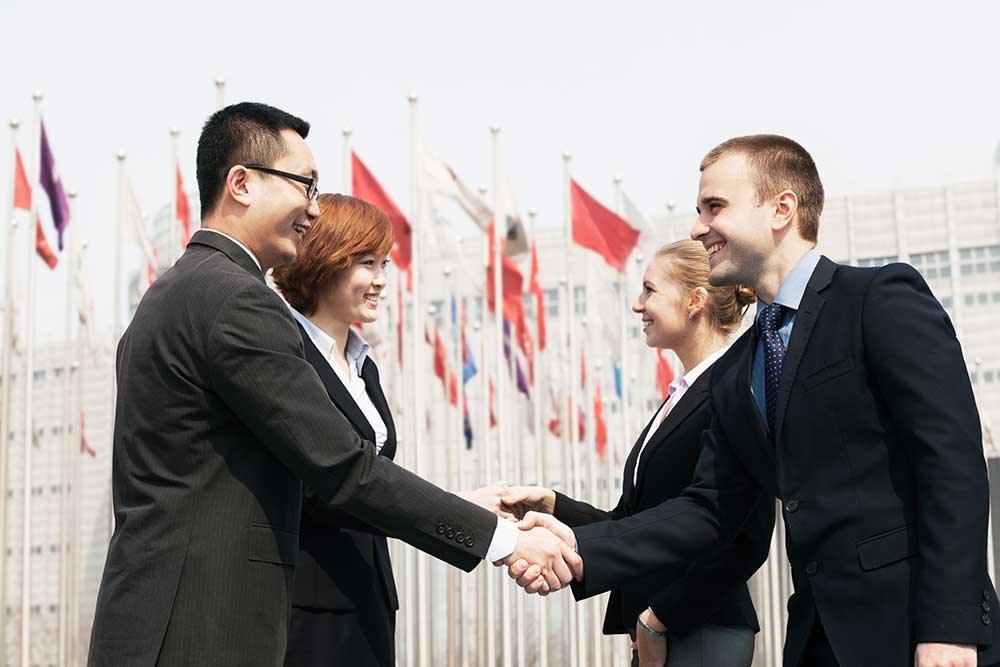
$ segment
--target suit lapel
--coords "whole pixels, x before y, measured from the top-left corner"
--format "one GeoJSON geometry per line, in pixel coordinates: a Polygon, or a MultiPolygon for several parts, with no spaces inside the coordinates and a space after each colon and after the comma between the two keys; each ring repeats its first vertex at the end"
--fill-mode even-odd
{"type": "Polygon", "coordinates": [[[377,367],[369,356],[365,361],[362,368],[362,377],[365,383],[366,392],[386,426],[387,434],[386,442],[380,453],[390,459],[394,458],[396,447],[396,435],[393,421],[385,396],[381,387],[377,367]]]}
{"type": "Polygon", "coordinates": [[[781,380],[779,388],[775,419],[776,423],[775,443],[780,443],[784,418],[795,377],[815,324],[826,299],[818,293],[829,284],[836,269],[836,264],[822,256],[808,283],[797,313],[783,364],[781,380]]]}
{"type": "Polygon", "coordinates": [[[743,441],[748,450],[760,452],[766,464],[765,469],[772,470],[771,477],[775,469],[775,453],[770,443],[766,427],[757,405],[751,389],[751,381],[753,357],[757,344],[756,327],[752,327],[733,346],[736,357],[717,378],[719,395],[734,398],[725,402],[721,407],[722,413],[719,417],[723,424],[727,437],[734,441],[743,441]]]}
{"type": "Polygon", "coordinates": [[[316,347],[300,324],[299,328],[303,338],[306,360],[314,367],[324,384],[332,401],[348,419],[362,437],[374,443],[375,436],[374,431],[362,412],[326,359],[316,347]]]}
{"type": "Polygon", "coordinates": [[[634,479],[638,455],[647,434],[652,425],[654,420],[666,401],[666,398],[654,413],[634,444],[627,458],[624,472],[623,487],[623,494],[626,506],[631,506],[633,500],[635,489],[634,479]]]}
{"type": "MultiPolygon", "coordinates": [[[[685,393],[661,423],[654,433],[642,454],[642,458],[648,462],[652,456],[668,439],[671,434],[692,414],[707,400],[710,381],[711,367],[708,367],[698,378],[695,382],[685,393]]],[[[644,482],[644,475],[649,466],[645,465],[639,467],[637,488],[641,488],[644,482]]]]}

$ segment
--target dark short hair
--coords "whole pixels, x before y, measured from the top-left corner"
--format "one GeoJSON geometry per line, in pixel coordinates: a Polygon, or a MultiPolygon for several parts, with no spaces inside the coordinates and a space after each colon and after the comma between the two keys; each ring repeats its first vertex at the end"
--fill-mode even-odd
{"type": "Polygon", "coordinates": [[[229,170],[236,164],[256,164],[270,167],[285,154],[285,148],[280,136],[282,130],[291,129],[305,139],[308,135],[310,127],[308,122],[274,107],[262,103],[242,102],[223,108],[211,115],[204,125],[198,142],[196,167],[202,219],[211,212],[219,202],[229,170]]]}
{"type": "Polygon", "coordinates": [[[793,191],[798,197],[799,222],[798,227],[799,235],[806,241],[816,243],[820,219],[824,205],[824,189],[813,158],[801,145],[791,139],[778,135],[761,134],[738,137],[726,141],[712,149],[701,162],[700,171],[704,170],[723,157],[733,154],[744,154],[750,169],[758,205],[785,190],[793,191]]]}

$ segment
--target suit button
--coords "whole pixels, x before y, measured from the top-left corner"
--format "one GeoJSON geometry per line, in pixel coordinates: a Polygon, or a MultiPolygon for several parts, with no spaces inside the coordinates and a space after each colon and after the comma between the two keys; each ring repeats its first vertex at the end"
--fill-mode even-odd
{"type": "Polygon", "coordinates": [[[443,522],[439,522],[436,527],[436,532],[439,534],[444,534],[446,530],[445,526],[443,522]]]}
{"type": "Polygon", "coordinates": [[[985,625],[989,625],[991,622],[990,616],[987,614],[983,614],[981,617],[982,623],[985,625]]]}
{"type": "Polygon", "coordinates": [[[982,604],[982,608],[984,612],[988,612],[992,609],[991,608],[988,602],[984,601],[982,604]]]}
{"type": "Polygon", "coordinates": [[[983,591],[983,600],[988,602],[990,598],[989,591],[988,589],[983,591]]]}
{"type": "Polygon", "coordinates": [[[455,539],[458,542],[463,542],[464,538],[464,533],[460,530],[456,532],[455,539]]]}
{"type": "Polygon", "coordinates": [[[785,503],[785,510],[789,513],[793,513],[797,511],[799,504],[798,500],[790,500],[785,503]]]}
{"type": "Polygon", "coordinates": [[[448,529],[446,533],[446,538],[451,539],[455,537],[456,531],[453,529],[448,529]]]}
{"type": "Polygon", "coordinates": [[[467,537],[469,538],[466,538],[464,543],[465,545],[466,546],[471,548],[474,544],[474,541],[472,537],[467,537]]]}
{"type": "Polygon", "coordinates": [[[817,562],[811,560],[806,566],[806,571],[807,575],[811,576],[815,575],[818,571],[819,567],[817,562]]]}

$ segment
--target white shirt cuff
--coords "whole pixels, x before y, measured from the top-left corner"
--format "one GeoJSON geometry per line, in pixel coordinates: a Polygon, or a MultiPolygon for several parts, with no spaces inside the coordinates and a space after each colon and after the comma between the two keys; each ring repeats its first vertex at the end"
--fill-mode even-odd
{"type": "Polygon", "coordinates": [[[486,554],[486,560],[492,563],[503,559],[509,556],[515,551],[519,530],[516,523],[509,521],[498,516],[497,519],[497,526],[486,554]]]}

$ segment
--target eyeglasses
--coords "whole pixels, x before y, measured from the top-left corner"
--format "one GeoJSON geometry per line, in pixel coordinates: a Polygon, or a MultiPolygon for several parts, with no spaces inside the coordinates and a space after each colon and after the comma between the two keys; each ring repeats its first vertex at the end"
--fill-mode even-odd
{"type": "Polygon", "coordinates": [[[259,171],[266,173],[284,177],[307,186],[306,196],[310,200],[315,199],[318,195],[318,178],[308,177],[271,168],[256,164],[244,165],[248,169],[259,171]]]}

